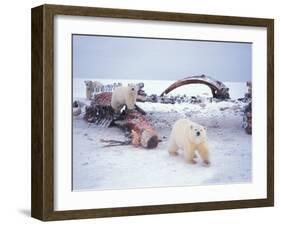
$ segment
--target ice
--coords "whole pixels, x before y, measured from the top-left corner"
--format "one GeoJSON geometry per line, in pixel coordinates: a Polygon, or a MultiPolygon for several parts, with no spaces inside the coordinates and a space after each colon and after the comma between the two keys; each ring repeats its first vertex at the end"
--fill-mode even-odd
{"type": "MultiPolygon", "coordinates": [[[[99,139],[106,139],[125,140],[124,134],[119,128],[102,128],[90,125],[82,119],[82,116],[74,117],[73,124],[73,191],[116,189],[123,189],[153,187],[188,186],[239,183],[251,183],[251,136],[246,134],[242,126],[242,111],[245,103],[234,100],[241,97],[248,91],[245,83],[237,83],[225,82],[226,86],[230,88],[231,101],[211,102],[205,100],[203,105],[188,103],[175,104],[147,103],[139,103],[137,104],[147,112],[147,116],[163,140],[156,149],[148,150],[140,147],[136,148],[130,145],[105,148],[99,139]],[[205,166],[198,157],[196,165],[185,164],[182,152],[177,156],[169,156],[167,149],[167,139],[175,120],[186,117],[207,127],[208,141],[210,146],[211,166],[205,166]]],[[[98,80],[104,84],[111,84],[115,82],[122,82],[122,84],[144,82],[144,89],[148,95],[162,93],[173,81],[166,81],[98,80]]],[[[187,85],[172,91],[173,95],[182,94],[205,97],[212,96],[209,88],[204,85],[187,85]]],[[[85,90],[84,79],[73,79],[73,95],[75,100],[85,101],[85,90]]]]}

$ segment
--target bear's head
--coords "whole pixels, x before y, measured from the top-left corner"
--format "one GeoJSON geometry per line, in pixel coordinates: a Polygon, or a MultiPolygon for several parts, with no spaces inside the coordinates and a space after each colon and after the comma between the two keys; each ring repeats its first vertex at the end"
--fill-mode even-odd
{"type": "Polygon", "coordinates": [[[85,83],[87,89],[91,89],[93,84],[93,82],[89,80],[83,82],[85,83]]]}
{"type": "Polygon", "coordinates": [[[137,96],[138,90],[138,86],[137,86],[133,84],[129,84],[128,87],[128,91],[130,95],[130,96],[135,97],[137,96]]]}
{"type": "Polygon", "coordinates": [[[190,126],[189,131],[189,137],[193,143],[198,144],[199,144],[205,141],[206,137],[206,130],[208,130],[204,127],[200,125],[195,123],[192,123],[188,126],[190,126]]]}

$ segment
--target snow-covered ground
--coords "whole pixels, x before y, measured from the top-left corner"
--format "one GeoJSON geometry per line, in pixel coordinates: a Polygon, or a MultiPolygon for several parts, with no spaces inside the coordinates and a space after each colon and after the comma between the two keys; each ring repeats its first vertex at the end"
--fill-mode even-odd
{"type": "MultiPolygon", "coordinates": [[[[245,104],[234,99],[243,97],[247,90],[246,83],[229,83],[225,83],[230,89],[231,101],[214,102],[204,101],[200,104],[184,103],[179,104],[143,103],[137,104],[147,112],[147,116],[156,129],[159,135],[163,140],[156,149],[148,150],[140,147],[122,146],[104,148],[99,139],[106,139],[125,140],[124,134],[119,128],[101,128],[84,121],[81,115],[73,118],[73,190],[77,191],[88,190],[121,189],[170,186],[205,185],[214,184],[245,183],[251,182],[251,136],[246,134],[242,126],[242,110],[245,104]],[[207,132],[210,149],[211,161],[211,166],[204,166],[201,162],[199,156],[197,165],[190,165],[185,163],[182,152],[177,156],[169,156],[167,148],[169,133],[174,122],[178,119],[188,117],[188,118],[207,127],[207,132]]],[[[209,88],[203,85],[187,85],[174,90],[172,94],[184,94],[205,97],[212,95],[209,88]]],[[[159,94],[174,81],[143,81],[146,94],[159,94]]],[[[84,79],[74,79],[73,84],[74,100],[78,99],[84,101],[85,91],[84,79]]],[[[98,80],[104,84],[111,84],[113,80],[98,80]]],[[[133,81],[121,81],[124,85],[133,81]]]]}

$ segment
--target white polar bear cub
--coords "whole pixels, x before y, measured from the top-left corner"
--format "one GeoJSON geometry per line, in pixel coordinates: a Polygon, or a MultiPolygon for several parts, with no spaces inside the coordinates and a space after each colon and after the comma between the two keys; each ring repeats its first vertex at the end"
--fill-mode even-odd
{"type": "Polygon", "coordinates": [[[126,105],[129,110],[134,109],[137,97],[137,93],[138,91],[137,86],[133,85],[129,85],[127,86],[121,86],[116,88],[113,92],[111,102],[111,107],[116,111],[120,111],[123,106],[126,105]]]}
{"type": "Polygon", "coordinates": [[[206,133],[206,129],[202,126],[188,119],[179,119],[174,125],[171,132],[169,143],[168,150],[171,155],[178,155],[178,149],[182,149],[184,152],[185,159],[187,163],[194,164],[197,162],[194,159],[196,150],[205,164],[210,164],[208,147],[206,133]]]}

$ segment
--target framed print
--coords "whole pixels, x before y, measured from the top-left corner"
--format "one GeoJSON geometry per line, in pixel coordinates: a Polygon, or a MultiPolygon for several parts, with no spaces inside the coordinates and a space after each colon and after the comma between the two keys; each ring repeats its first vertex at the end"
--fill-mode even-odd
{"type": "Polygon", "coordinates": [[[43,221],[122,216],[272,206],[274,205],[274,25],[273,19],[252,18],[115,9],[52,5],[43,5],[32,9],[32,216],[43,221]]]}

